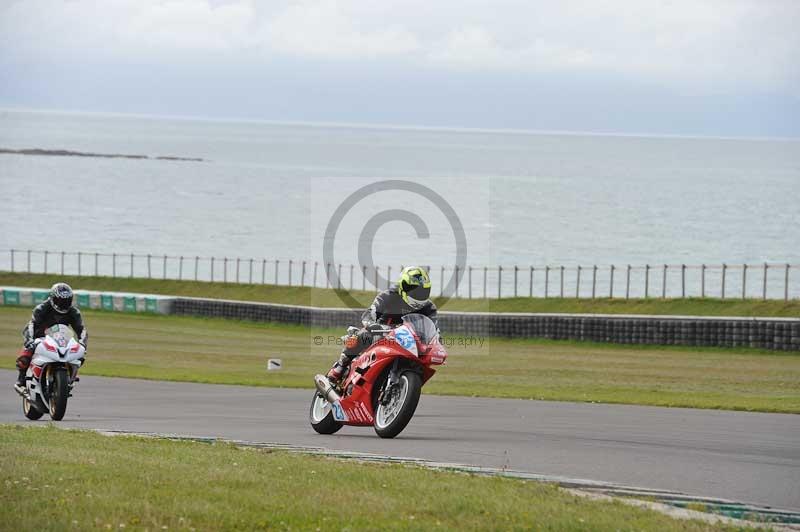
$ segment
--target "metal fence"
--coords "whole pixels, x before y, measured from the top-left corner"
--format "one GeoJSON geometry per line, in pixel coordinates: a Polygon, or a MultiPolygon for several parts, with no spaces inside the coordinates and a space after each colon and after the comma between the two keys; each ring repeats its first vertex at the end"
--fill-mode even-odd
{"type": "MultiPolygon", "coordinates": [[[[445,286],[455,274],[454,293],[456,297],[477,298],[535,297],[554,298],[652,298],[790,299],[800,298],[800,275],[796,274],[799,266],[786,263],[763,263],[759,264],[681,264],[542,266],[467,266],[463,270],[452,266],[427,266],[440,295],[445,286]]],[[[156,255],[11,249],[0,252],[0,270],[15,272],[201,281],[365,290],[385,289],[389,282],[403,266],[378,266],[374,269],[351,264],[335,264],[293,259],[156,255]],[[336,286],[330,284],[335,278],[336,286]]]]}

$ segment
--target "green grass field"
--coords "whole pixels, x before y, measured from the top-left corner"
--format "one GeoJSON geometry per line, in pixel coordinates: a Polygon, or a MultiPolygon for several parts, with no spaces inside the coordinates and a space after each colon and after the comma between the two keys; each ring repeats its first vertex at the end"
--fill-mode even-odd
{"type": "Polygon", "coordinates": [[[108,437],[89,432],[67,431],[52,427],[0,426],[0,446],[4,451],[0,480],[4,487],[0,496],[0,529],[5,530],[242,530],[652,530],[665,531],[730,530],[734,528],[693,521],[676,520],[656,512],[613,502],[594,502],[565,492],[552,485],[509,479],[484,477],[396,465],[367,464],[263,450],[242,449],[226,444],[210,444],[127,437],[108,437]]]}
{"type": "MultiPolygon", "coordinates": [[[[424,388],[425,393],[474,396],[598,402],[800,413],[800,355],[774,351],[637,346],[541,340],[510,340],[494,338],[475,339],[475,345],[452,345],[448,362],[424,388]]],[[[313,388],[313,374],[326,371],[341,351],[335,342],[343,331],[304,328],[296,326],[186,317],[123,314],[87,310],[84,315],[90,332],[90,350],[84,374],[152,379],[263,386],[313,388]],[[283,358],[283,370],[266,372],[267,358],[283,358]]],[[[20,330],[30,317],[29,309],[0,307],[0,348],[2,367],[11,369],[21,341],[20,330]]],[[[444,339],[450,343],[458,337],[444,339]]]]}
{"type": "MultiPolygon", "coordinates": [[[[487,299],[461,299],[448,300],[441,308],[453,311],[496,312],[593,313],[618,314],[691,315],[759,316],[768,317],[800,317],[800,300],[778,301],[720,299],[594,299],[521,298],[487,299]]],[[[0,285],[39,287],[47,287],[58,281],[64,280],[77,289],[86,289],[187,296],[266,302],[323,307],[338,307],[343,305],[336,290],[266,285],[250,285],[244,284],[100,277],[86,277],[0,272],[0,285]]],[[[375,295],[374,291],[359,291],[349,292],[364,308],[368,307],[375,295]]]]}

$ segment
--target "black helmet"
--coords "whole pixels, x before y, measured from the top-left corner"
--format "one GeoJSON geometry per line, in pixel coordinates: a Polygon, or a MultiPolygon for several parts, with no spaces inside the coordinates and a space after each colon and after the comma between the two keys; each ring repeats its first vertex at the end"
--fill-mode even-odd
{"type": "Polygon", "coordinates": [[[73,292],[70,286],[65,283],[56,283],[51,288],[49,298],[51,304],[56,311],[63,314],[67,312],[71,308],[73,300],[73,292]]]}

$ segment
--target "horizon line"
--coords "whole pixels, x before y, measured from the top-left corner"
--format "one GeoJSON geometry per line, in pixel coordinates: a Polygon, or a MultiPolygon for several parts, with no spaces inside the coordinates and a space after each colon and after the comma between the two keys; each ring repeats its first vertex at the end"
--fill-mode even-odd
{"type": "Polygon", "coordinates": [[[0,113],[47,113],[67,115],[91,115],[124,118],[136,118],[152,120],[171,120],[222,123],[233,123],[316,127],[389,130],[404,131],[511,134],[516,135],[533,135],[605,137],[722,140],[781,141],[799,141],[800,136],[709,135],[693,134],[597,131],[565,130],[548,130],[517,128],[494,128],[459,126],[397,124],[366,122],[340,122],[297,120],[274,120],[259,118],[227,117],[212,117],[200,115],[178,115],[86,110],[19,107],[0,107],[0,113]]]}

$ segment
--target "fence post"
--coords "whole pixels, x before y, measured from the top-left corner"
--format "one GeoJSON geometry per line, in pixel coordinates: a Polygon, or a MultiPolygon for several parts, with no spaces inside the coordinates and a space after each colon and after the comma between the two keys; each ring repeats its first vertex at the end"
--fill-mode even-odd
{"type": "Polygon", "coordinates": [[[766,301],[767,295],[767,287],[768,269],[768,265],[765,261],[764,266],[763,284],[762,293],[762,299],[766,301]]]}
{"type": "Polygon", "coordinates": [[[81,259],[82,253],[80,252],[79,251],[77,255],[78,261],[78,275],[80,276],[82,272],[81,271],[81,259]]]}
{"type": "Polygon", "coordinates": [[[560,298],[564,298],[564,266],[562,266],[564,265],[560,266],[560,298]]]}
{"type": "Polygon", "coordinates": [[[349,289],[351,290],[353,289],[354,273],[354,266],[355,265],[351,264],[349,270],[349,289]]]}
{"type": "Polygon", "coordinates": [[[631,265],[629,264],[627,265],[626,278],[626,289],[625,296],[626,300],[629,299],[630,293],[630,281],[631,265]]]}
{"type": "Polygon", "coordinates": [[[293,260],[289,258],[288,265],[288,285],[291,286],[292,284],[292,272],[293,260]]]}
{"type": "Polygon", "coordinates": [[[742,283],[742,299],[746,299],[746,289],[747,269],[748,268],[747,264],[743,264],[742,283]]]}
{"type": "Polygon", "coordinates": [[[645,299],[649,298],[649,272],[650,268],[649,264],[645,264],[645,299]]]}
{"type": "Polygon", "coordinates": [[[224,256],[223,265],[223,283],[227,283],[227,268],[228,258],[224,256]]]}
{"type": "Polygon", "coordinates": [[[592,299],[595,299],[596,295],[596,276],[598,268],[597,265],[593,265],[592,286],[592,299]]]}
{"type": "Polygon", "coordinates": [[[163,262],[162,277],[164,279],[166,279],[167,261],[167,255],[165,254],[163,258],[163,262]]]}
{"type": "Polygon", "coordinates": [[[533,298],[533,290],[534,270],[534,266],[530,266],[529,275],[529,297],[533,298]]]}
{"type": "Polygon", "coordinates": [[[724,262],[722,268],[721,292],[721,299],[725,299],[726,278],[727,266],[724,262]]]}
{"type": "Polygon", "coordinates": [[[149,253],[147,256],[147,263],[148,279],[152,278],[151,277],[151,256],[149,253]]]}
{"type": "Polygon", "coordinates": [[[337,285],[339,290],[343,289],[342,288],[342,278],[341,274],[342,268],[341,262],[338,266],[337,273],[338,283],[337,285]]]}
{"type": "Polygon", "coordinates": [[[483,278],[483,299],[487,299],[487,281],[488,267],[484,265],[483,278]]]}
{"type": "Polygon", "coordinates": [[[364,265],[362,265],[362,291],[366,290],[366,266],[364,265]]]}
{"type": "MultiPolygon", "coordinates": [[[[306,271],[306,260],[302,261],[301,272],[301,287],[304,287],[306,271]]],[[[351,274],[351,278],[352,280],[352,276],[351,274]]]]}
{"type": "Polygon", "coordinates": [[[702,263],[701,268],[701,298],[705,298],[705,279],[706,265],[702,263]]]}
{"type": "Polygon", "coordinates": [[[27,272],[30,273],[31,273],[31,251],[29,248],[27,251],[27,272]]]}
{"type": "Polygon", "coordinates": [[[784,300],[788,302],[788,294],[789,278],[789,274],[790,264],[787,263],[785,266],[785,275],[784,300]]]}
{"type": "Polygon", "coordinates": [[[116,253],[113,253],[112,256],[112,277],[116,277],[116,253]]]}
{"type": "Polygon", "coordinates": [[[179,258],[179,280],[182,280],[183,263],[184,257],[181,255],[179,258]]]}
{"type": "Polygon", "coordinates": [[[316,283],[318,267],[318,261],[315,261],[314,263],[313,276],[312,287],[316,288],[316,283]]]}
{"type": "Polygon", "coordinates": [[[94,275],[97,276],[98,276],[98,272],[99,270],[98,266],[99,260],[99,253],[96,252],[94,256],[94,275]]]}
{"type": "Polygon", "coordinates": [[[582,268],[579,264],[577,267],[576,276],[576,288],[575,297],[577,300],[580,296],[580,286],[581,272],[582,268]]]}
{"type": "Polygon", "coordinates": [[[376,290],[379,290],[378,278],[379,274],[379,267],[377,266],[375,266],[375,272],[374,281],[374,285],[376,290]]]}
{"type": "MultiPolygon", "coordinates": [[[[13,249],[10,250],[11,260],[11,271],[14,272],[15,270],[15,263],[14,258],[15,250],[13,249]]],[[[62,255],[63,257],[63,253],[62,251],[62,255]]],[[[63,276],[63,272],[62,270],[62,274],[63,276]]],[[[62,263],[63,265],[63,260],[62,263]]]]}
{"type": "Polygon", "coordinates": [[[685,292],[685,281],[686,265],[682,263],[681,274],[681,297],[684,298],[686,297],[685,292]]]}
{"type": "Polygon", "coordinates": [[[389,289],[391,285],[391,266],[390,264],[387,268],[387,289],[389,289]]]}
{"type": "Polygon", "coordinates": [[[249,267],[248,284],[253,284],[253,279],[252,281],[253,273],[253,264],[254,260],[253,258],[249,258],[249,267]]]}
{"type": "Polygon", "coordinates": [[[665,263],[663,267],[662,282],[662,299],[666,299],[666,287],[667,269],[668,267],[665,263]]]}
{"type": "Polygon", "coordinates": [[[517,282],[518,280],[518,267],[516,264],[514,267],[514,297],[516,298],[518,294],[517,282]]]}
{"type": "Polygon", "coordinates": [[[48,268],[48,254],[49,254],[48,250],[45,250],[44,253],[44,272],[46,275],[48,268]]]}
{"type": "Polygon", "coordinates": [[[195,256],[194,273],[194,280],[196,281],[198,280],[199,264],[199,256],[195,256]]]}
{"type": "Polygon", "coordinates": [[[279,267],[280,260],[279,259],[275,259],[274,274],[274,282],[276,286],[278,285],[279,267]]]}
{"type": "Polygon", "coordinates": [[[444,275],[445,267],[443,266],[441,267],[440,280],[440,298],[443,294],[444,282],[444,275]]]}
{"type": "Polygon", "coordinates": [[[498,265],[498,299],[501,299],[502,289],[502,266],[498,265]]]}
{"type": "Polygon", "coordinates": [[[240,257],[236,257],[236,270],[235,281],[238,285],[240,282],[240,257]]]}
{"type": "Polygon", "coordinates": [[[325,288],[329,288],[330,286],[330,267],[331,265],[328,261],[325,266],[325,288]]]}
{"type": "Polygon", "coordinates": [[[262,259],[262,267],[261,284],[264,285],[265,283],[265,279],[266,259],[262,259]]]}
{"type": "Polygon", "coordinates": [[[545,299],[547,299],[549,295],[549,272],[550,268],[549,266],[545,266],[545,286],[544,295],[545,299]]]}
{"type": "Polygon", "coordinates": [[[609,298],[613,299],[614,282],[615,266],[612,264],[610,267],[610,277],[609,298]]]}
{"type": "Polygon", "coordinates": [[[468,298],[472,300],[472,272],[473,268],[472,266],[468,266],[468,298]]]}
{"type": "Polygon", "coordinates": [[[210,260],[210,266],[211,282],[214,282],[215,258],[213,255],[210,260]]]}
{"type": "MultiPolygon", "coordinates": [[[[130,255],[130,277],[132,278],[134,275],[134,255],[132,252],[130,255]]],[[[62,252],[62,275],[63,273],[63,266],[64,252],[62,252]]]]}

